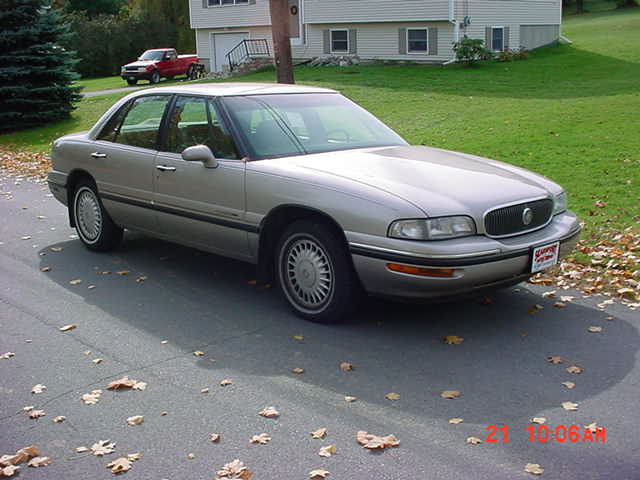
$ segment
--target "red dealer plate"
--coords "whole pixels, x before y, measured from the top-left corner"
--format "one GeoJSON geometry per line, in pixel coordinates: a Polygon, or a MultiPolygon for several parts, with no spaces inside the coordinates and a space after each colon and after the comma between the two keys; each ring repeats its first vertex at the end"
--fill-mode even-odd
{"type": "Polygon", "coordinates": [[[532,253],[531,268],[531,272],[535,273],[552,266],[558,262],[559,250],[559,241],[554,243],[540,246],[533,249],[532,253]]]}

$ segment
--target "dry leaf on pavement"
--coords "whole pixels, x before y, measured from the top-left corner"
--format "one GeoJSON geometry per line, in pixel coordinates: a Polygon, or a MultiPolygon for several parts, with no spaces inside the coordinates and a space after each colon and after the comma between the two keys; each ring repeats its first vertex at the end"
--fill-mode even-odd
{"type": "Polygon", "coordinates": [[[75,279],[70,281],[69,280],[69,284],[73,285],[77,285],[83,282],[82,281],[81,279],[75,279]]]}
{"type": "Polygon", "coordinates": [[[60,423],[66,420],[66,417],[64,416],[57,416],[53,418],[53,422],[58,423],[60,423]]]}
{"type": "Polygon", "coordinates": [[[140,283],[146,281],[148,277],[144,275],[141,275],[136,278],[136,282],[140,283]]]}
{"type": "Polygon", "coordinates": [[[137,416],[132,416],[128,418],[127,418],[126,422],[130,425],[138,425],[144,422],[144,416],[140,415],[135,415],[137,416]]]}
{"type": "Polygon", "coordinates": [[[575,411],[578,409],[578,405],[579,404],[568,401],[567,402],[563,402],[562,405],[563,408],[568,411],[575,411]]]}
{"type": "Polygon", "coordinates": [[[120,270],[115,272],[116,274],[124,276],[125,275],[127,275],[131,272],[128,270],[120,270]]]}
{"type": "Polygon", "coordinates": [[[120,457],[106,465],[106,468],[110,468],[112,473],[115,474],[126,472],[132,468],[132,461],[126,457],[120,457]]]}
{"type": "Polygon", "coordinates": [[[268,443],[271,439],[271,437],[266,433],[260,433],[262,434],[252,436],[250,439],[250,443],[255,443],[264,444],[268,443]]]}
{"type": "Polygon", "coordinates": [[[353,396],[346,396],[344,397],[345,401],[350,402],[348,403],[355,402],[357,399],[357,397],[353,396]]]}
{"type": "Polygon", "coordinates": [[[27,465],[30,467],[42,467],[50,465],[52,462],[52,458],[48,456],[39,456],[33,458],[29,461],[27,465]]]}
{"type": "Polygon", "coordinates": [[[198,351],[194,351],[193,354],[194,355],[199,357],[204,355],[204,352],[197,350],[198,351]]]}
{"type": "Polygon", "coordinates": [[[211,433],[210,436],[210,441],[216,443],[220,441],[221,437],[221,435],[216,433],[211,433]]]}
{"type": "Polygon", "coordinates": [[[564,359],[560,356],[550,356],[548,357],[547,358],[547,362],[553,363],[554,364],[558,364],[563,363],[564,359]]]}
{"type": "Polygon", "coordinates": [[[449,423],[454,424],[459,424],[463,422],[463,419],[461,418],[451,418],[450,420],[449,418],[449,423]]]}
{"type": "Polygon", "coordinates": [[[595,422],[585,426],[584,428],[592,433],[596,433],[599,428],[603,428],[597,426],[597,422],[596,424],[595,422]]]}
{"type": "Polygon", "coordinates": [[[448,335],[450,336],[445,336],[443,340],[445,344],[453,345],[457,345],[462,343],[464,340],[464,338],[456,336],[457,335],[448,335]]]}
{"type": "Polygon", "coordinates": [[[261,410],[258,414],[266,418],[275,418],[280,416],[279,412],[273,407],[265,407],[265,408],[261,410]]]}
{"type": "Polygon", "coordinates": [[[449,399],[453,399],[458,398],[462,395],[460,391],[455,391],[447,390],[442,392],[440,395],[442,398],[449,399]]]}
{"type": "Polygon", "coordinates": [[[92,362],[95,364],[99,364],[103,362],[103,359],[101,358],[97,358],[92,360],[92,362]]]}
{"type": "Polygon", "coordinates": [[[84,403],[88,405],[92,405],[96,404],[99,400],[102,392],[102,390],[93,390],[91,393],[83,394],[81,398],[81,399],[84,403]]]}
{"type": "Polygon", "coordinates": [[[302,335],[295,335],[294,334],[293,339],[298,341],[302,341],[304,340],[304,336],[302,335]]]}
{"type": "Polygon", "coordinates": [[[10,477],[20,470],[20,467],[13,465],[8,465],[8,466],[0,468],[0,476],[10,477]]]}
{"type": "Polygon", "coordinates": [[[604,329],[600,326],[591,326],[588,328],[588,332],[593,333],[598,333],[602,332],[602,329],[604,329]]]}
{"type": "Polygon", "coordinates": [[[321,428],[312,432],[311,433],[312,438],[317,439],[321,439],[325,437],[328,431],[327,428],[321,428]]]}
{"type": "Polygon", "coordinates": [[[191,453],[190,453],[188,454],[187,455],[187,459],[191,460],[195,458],[195,454],[191,453]]]}
{"type": "Polygon", "coordinates": [[[365,431],[358,431],[356,435],[356,439],[359,444],[368,449],[385,449],[385,448],[398,446],[400,442],[396,438],[394,435],[378,436],[370,434],[365,431]]]}
{"type": "Polygon", "coordinates": [[[46,386],[41,384],[36,384],[38,385],[33,386],[31,392],[33,394],[39,394],[44,392],[47,388],[46,386]]]}
{"type": "Polygon", "coordinates": [[[400,395],[394,392],[391,392],[385,395],[385,397],[386,399],[391,400],[398,400],[400,399],[400,395]]]}
{"type": "Polygon", "coordinates": [[[125,376],[108,384],[107,389],[110,390],[116,390],[126,388],[131,388],[137,390],[143,390],[147,387],[145,382],[138,382],[137,380],[129,379],[128,376],[125,376]]]}
{"type": "Polygon", "coordinates": [[[115,442],[110,442],[110,440],[100,440],[91,446],[91,450],[95,456],[103,456],[112,453],[116,446],[115,442]]]}
{"type": "Polygon", "coordinates": [[[49,266],[45,266],[40,269],[41,272],[45,273],[51,271],[51,267],[49,266]]]}
{"type": "Polygon", "coordinates": [[[482,443],[482,441],[480,438],[472,436],[471,436],[466,439],[466,443],[470,444],[475,445],[482,443]]]}
{"type": "Polygon", "coordinates": [[[536,475],[541,475],[544,471],[544,470],[539,464],[527,463],[524,468],[525,473],[530,473],[536,475]]]}
{"type": "Polygon", "coordinates": [[[329,457],[337,452],[337,450],[336,446],[332,444],[327,446],[321,447],[318,454],[323,457],[329,457]]]}
{"type": "Polygon", "coordinates": [[[7,353],[0,354],[0,359],[8,359],[15,356],[15,353],[11,352],[5,352],[7,353]]]}
{"type": "Polygon", "coordinates": [[[219,382],[220,386],[228,386],[233,384],[233,382],[232,380],[227,378],[228,379],[224,379],[219,382]]]}
{"type": "Polygon", "coordinates": [[[326,478],[330,473],[330,472],[326,470],[322,469],[315,469],[309,472],[309,479],[326,478]]]}
{"type": "Polygon", "coordinates": [[[546,423],[546,418],[544,417],[533,417],[530,421],[531,423],[542,424],[546,423]]]}
{"type": "Polygon", "coordinates": [[[303,368],[297,367],[291,370],[292,373],[296,374],[300,374],[304,373],[305,370],[303,368]]]}
{"type": "Polygon", "coordinates": [[[75,450],[76,453],[82,453],[90,451],[90,449],[84,446],[80,446],[82,447],[76,447],[75,450]]]}
{"type": "Polygon", "coordinates": [[[237,479],[248,480],[252,476],[252,472],[250,472],[243,462],[238,459],[236,459],[231,462],[224,465],[222,469],[217,472],[218,477],[228,479],[237,479]]]}
{"type": "Polygon", "coordinates": [[[28,414],[30,418],[35,419],[39,418],[46,415],[45,411],[43,410],[33,410],[28,413],[28,414]]]}
{"type": "Polygon", "coordinates": [[[573,389],[574,388],[576,384],[573,382],[569,381],[565,381],[560,383],[565,386],[565,387],[569,389],[573,389]]]}
{"type": "Polygon", "coordinates": [[[207,393],[209,392],[209,388],[207,387],[203,388],[200,391],[200,393],[207,393]]]}
{"type": "Polygon", "coordinates": [[[343,371],[349,371],[354,370],[355,366],[352,364],[348,362],[343,362],[341,363],[340,364],[340,369],[343,371]]]}
{"type": "Polygon", "coordinates": [[[62,332],[66,332],[71,330],[77,328],[77,325],[75,324],[69,324],[59,328],[60,331],[62,332]]]}
{"type": "Polygon", "coordinates": [[[584,369],[581,367],[574,365],[572,365],[568,367],[567,366],[566,370],[568,373],[579,374],[583,373],[584,369]]]}

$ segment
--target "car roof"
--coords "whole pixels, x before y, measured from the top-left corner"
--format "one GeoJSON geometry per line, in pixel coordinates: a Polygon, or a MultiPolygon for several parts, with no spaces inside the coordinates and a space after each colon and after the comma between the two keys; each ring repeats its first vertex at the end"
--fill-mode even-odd
{"type": "Polygon", "coordinates": [[[146,95],[158,93],[185,94],[216,96],[260,95],[277,94],[314,93],[338,93],[334,90],[323,88],[299,85],[294,85],[270,83],[237,83],[221,83],[195,84],[176,86],[161,87],[141,90],[130,96],[146,95]]]}

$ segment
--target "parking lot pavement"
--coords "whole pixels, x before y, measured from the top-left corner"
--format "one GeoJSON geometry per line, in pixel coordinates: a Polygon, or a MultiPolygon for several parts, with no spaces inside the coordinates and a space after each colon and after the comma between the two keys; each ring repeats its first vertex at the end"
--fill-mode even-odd
{"type": "Polygon", "coordinates": [[[0,456],[35,443],[54,463],[41,469],[23,467],[18,478],[75,479],[113,478],[106,464],[124,455],[140,451],[143,455],[124,476],[137,479],[211,479],[223,464],[239,458],[254,472],[254,479],[305,479],[313,468],[329,470],[328,479],[533,479],[523,468],[530,462],[544,467],[543,479],[640,479],[638,395],[640,376],[638,357],[640,314],[615,303],[602,311],[595,306],[603,298],[584,298],[576,292],[562,292],[576,297],[563,309],[552,306],[558,299],[542,297],[543,288],[521,285],[493,294],[491,303],[473,299],[437,305],[405,305],[370,299],[346,324],[326,326],[301,321],[290,312],[275,289],[252,286],[252,266],[127,232],[123,248],[112,254],[95,254],[84,249],[68,225],[65,208],[50,197],[44,185],[4,176],[0,181],[0,351],[16,354],[0,361],[0,456]],[[400,446],[382,451],[366,451],[355,441],[358,430],[398,437],[400,446]],[[117,444],[114,453],[101,457],[73,452],[75,448],[108,439],[117,444]],[[106,391],[108,383],[125,375],[148,384],[146,390],[106,391]],[[546,427],[561,437],[543,443],[545,429],[536,425],[533,443],[526,430],[532,417],[546,417],[546,427]],[[593,423],[606,428],[606,442],[584,441],[584,426],[593,423]],[[79,397],[98,388],[103,392],[97,405],[85,405],[79,397]],[[580,441],[558,441],[572,424],[580,427],[580,441]],[[257,411],[272,405],[281,413],[277,420],[260,417],[257,411]],[[266,431],[273,439],[265,445],[249,443],[249,438],[266,431]],[[47,412],[36,421],[21,410],[27,405],[47,412]],[[338,452],[327,459],[318,455],[320,447],[335,444],[338,452]],[[465,338],[460,345],[447,345],[441,339],[449,334],[465,338]],[[442,390],[459,390],[462,396],[451,400],[440,397],[442,390]],[[325,439],[313,439],[309,432],[324,427],[329,430],[325,439]],[[143,414],[143,424],[127,425],[127,417],[143,414]],[[43,394],[29,393],[35,384],[47,385],[43,394]],[[564,370],[572,364],[585,369],[578,375],[564,370]],[[562,402],[576,402],[577,411],[564,410],[562,402]],[[350,362],[356,369],[342,372],[340,362],[350,362]],[[465,442],[471,435],[484,441],[476,446],[465,442]],[[213,432],[222,434],[218,444],[208,441],[213,432]],[[548,356],[561,356],[562,364],[548,363],[548,356]],[[60,326],[76,323],[77,328],[61,333],[60,326]],[[388,392],[399,393],[398,401],[384,398],[388,392]],[[491,424],[499,431],[487,442],[491,424]],[[603,326],[600,333],[589,333],[590,326],[603,326]],[[290,373],[295,366],[305,369],[303,375],[290,373]],[[231,379],[232,385],[219,386],[221,379],[231,379]],[[454,417],[464,418],[461,424],[448,423],[454,417]],[[575,382],[575,388],[567,389],[565,381],[575,382]],[[65,422],[51,421],[61,414],[65,422]],[[346,403],[346,395],[358,398],[346,403]]]}

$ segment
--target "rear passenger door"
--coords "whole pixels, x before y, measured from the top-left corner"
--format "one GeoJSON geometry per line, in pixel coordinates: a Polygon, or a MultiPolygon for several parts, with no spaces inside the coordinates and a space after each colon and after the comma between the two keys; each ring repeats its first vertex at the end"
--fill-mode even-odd
{"type": "Polygon", "coordinates": [[[180,242],[196,245],[218,253],[243,259],[250,259],[247,232],[256,230],[245,222],[245,198],[244,187],[245,163],[240,157],[232,138],[212,99],[198,96],[177,96],[166,122],[166,132],[163,144],[155,162],[155,191],[154,200],[160,226],[164,234],[180,242]],[[207,168],[200,162],[188,162],[182,159],[181,153],[185,148],[200,144],[209,146],[218,161],[218,168],[207,168]]]}

